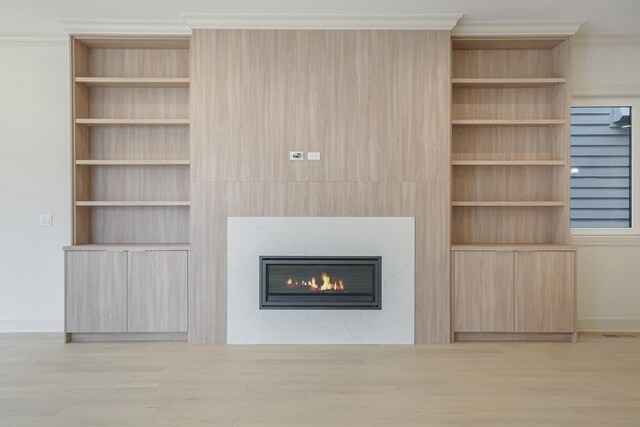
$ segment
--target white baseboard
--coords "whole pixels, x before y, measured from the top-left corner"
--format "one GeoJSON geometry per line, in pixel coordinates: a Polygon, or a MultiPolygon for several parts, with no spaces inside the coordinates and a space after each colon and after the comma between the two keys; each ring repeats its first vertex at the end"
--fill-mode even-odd
{"type": "Polygon", "coordinates": [[[64,332],[64,318],[38,318],[34,319],[20,318],[0,318],[0,332],[64,332]]]}
{"type": "Polygon", "coordinates": [[[578,319],[578,332],[640,332],[640,319],[578,319]]]}

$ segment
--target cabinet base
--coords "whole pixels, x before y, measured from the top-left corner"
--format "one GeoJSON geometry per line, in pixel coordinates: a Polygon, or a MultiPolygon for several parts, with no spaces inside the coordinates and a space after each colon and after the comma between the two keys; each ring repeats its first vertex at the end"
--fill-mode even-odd
{"type": "Polygon", "coordinates": [[[126,341],[187,341],[187,332],[179,332],[177,333],[66,333],[66,342],[103,342],[126,341]]]}
{"type": "Polygon", "coordinates": [[[576,333],[503,333],[481,332],[456,332],[454,335],[454,341],[536,341],[561,342],[575,342],[576,338],[576,333]]]}

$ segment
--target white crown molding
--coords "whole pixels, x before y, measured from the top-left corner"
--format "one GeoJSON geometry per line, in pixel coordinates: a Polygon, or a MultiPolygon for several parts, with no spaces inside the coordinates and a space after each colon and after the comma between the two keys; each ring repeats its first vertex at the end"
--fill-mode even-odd
{"type": "Polygon", "coordinates": [[[67,33],[78,35],[104,34],[123,35],[188,35],[192,32],[182,19],[158,19],[154,20],[146,19],[61,19],[57,21],[67,33]]]}
{"type": "Polygon", "coordinates": [[[69,41],[68,35],[59,33],[0,33],[0,45],[66,45],[69,41]]]}
{"type": "Polygon", "coordinates": [[[640,85],[599,85],[579,86],[573,85],[571,91],[572,98],[613,98],[636,97],[640,97],[640,85]]]}
{"type": "Polygon", "coordinates": [[[605,47],[620,46],[640,46],[640,33],[631,33],[627,34],[603,34],[580,36],[573,37],[573,45],[577,47],[588,46],[601,46],[605,47]]]}
{"type": "Polygon", "coordinates": [[[208,14],[186,13],[180,15],[191,29],[374,29],[397,30],[451,30],[462,16],[461,14],[424,15],[417,14],[411,15],[306,15],[248,14],[244,15],[236,14],[208,14]]]}
{"type": "Polygon", "coordinates": [[[457,36],[521,36],[570,36],[576,33],[585,20],[550,20],[546,21],[534,20],[524,20],[476,21],[463,19],[455,27],[452,31],[452,35],[457,36]]]}

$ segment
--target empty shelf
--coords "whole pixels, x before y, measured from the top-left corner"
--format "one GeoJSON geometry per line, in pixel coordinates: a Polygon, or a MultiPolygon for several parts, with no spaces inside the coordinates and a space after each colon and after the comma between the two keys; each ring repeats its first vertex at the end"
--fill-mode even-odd
{"type": "Polygon", "coordinates": [[[552,87],[561,84],[566,83],[566,78],[456,78],[452,79],[453,88],[539,88],[552,87]]]}
{"type": "Polygon", "coordinates": [[[89,125],[160,125],[189,125],[189,119],[95,119],[76,119],[76,124],[89,125]]]}
{"type": "Polygon", "coordinates": [[[99,166],[122,165],[189,165],[191,161],[187,160],[77,160],[75,165],[92,165],[99,166]]]}
{"type": "Polygon", "coordinates": [[[75,81],[90,87],[110,87],[133,88],[187,88],[190,84],[190,78],[127,78],[105,77],[76,77],[75,81]]]}
{"type": "Polygon", "coordinates": [[[77,201],[76,206],[96,207],[119,206],[190,206],[190,201],[77,201]]]}

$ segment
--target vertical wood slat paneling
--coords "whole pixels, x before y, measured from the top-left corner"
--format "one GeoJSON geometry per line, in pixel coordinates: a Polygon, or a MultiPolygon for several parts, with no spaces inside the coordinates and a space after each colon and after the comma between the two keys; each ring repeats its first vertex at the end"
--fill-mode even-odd
{"type": "Polygon", "coordinates": [[[446,31],[283,31],[195,30],[192,39],[191,159],[192,163],[192,231],[193,251],[190,257],[189,341],[226,343],[227,216],[416,216],[416,343],[442,343],[450,341],[449,235],[450,77],[450,36],[446,31]],[[322,161],[289,162],[288,150],[321,151],[322,161]]]}
{"type": "Polygon", "coordinates": [[[449,32],[407,31],[229,31],[195,31],[193,38],[192,112],[193,130],[193,180],[202,181],[449,181],[449,128],[441,125],[449,116],[450,85],[442,81],[450,67],[449,32]],[[288,151],[321,151],[322,162],[292,162],[288,160],[288,151]]]}

